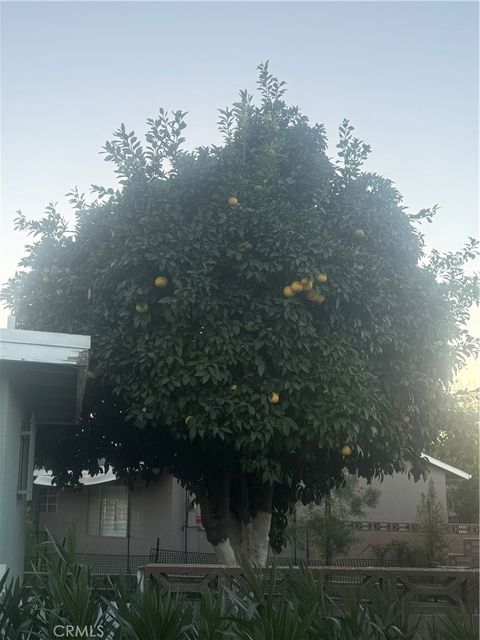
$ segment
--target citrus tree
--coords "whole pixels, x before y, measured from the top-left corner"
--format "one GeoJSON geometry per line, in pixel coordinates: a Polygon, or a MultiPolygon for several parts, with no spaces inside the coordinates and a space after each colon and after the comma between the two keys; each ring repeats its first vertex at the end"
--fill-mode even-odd
{"type": "Polygon", "coordinates": [[[22,328],[91,334],[92,353],[85,413],[77,433],[56,431],[38,457],[64,481],[73,479],[83,467],[95,471],[102,456],[129,482],[168,471],[178,478],[199,500],[206,534],[221,561],[231,565],[241,551],[259,566],[266,562],[269,535],[274,550],[282,547],[287,514],[296,501],[315,502],[344,481],[346,471],[368,478],[410,468],[419,473],[421,448],[431,439],[451,374],[476,347],[466,332],[464,308],[476,297],[475,278],[464,275],[463,264],[476,253],[476,241],[470,241],[458,261],[437,254],[429,261],[417,225],[434,214],[436,208],[409,217],[391,181],[361,169],[370,147],[355,137],[347,120],[340,125],[337,161],[329,160],[324,129],[284,102],[285,87],[262,64],[259,68],[259,103],[244,90],[233,107],[220,110],[219,128],[225,140],[221,145],[183,151],[185,114],[179,111],[149,119],[144,143],[122,125],[105,147],[106,160],[113,162],[119,181],[118,189],[93,186],[92,202],[76,189],[69,195],[78,217],[72,230],[52,204],[42,220],[31,222],[19,213],[16,226],[31,233],[34,239],[4,294],[22,328]]]}

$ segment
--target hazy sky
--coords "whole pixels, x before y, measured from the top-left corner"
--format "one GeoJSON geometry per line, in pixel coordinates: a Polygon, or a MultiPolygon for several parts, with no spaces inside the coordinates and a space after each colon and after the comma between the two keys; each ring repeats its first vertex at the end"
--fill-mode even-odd
{"type": "Polygon", "coordinates": [[[288,83],[287,99],[301,107],[311,120],[325,123],[334,156],[337,126],[343,117],[350,118],[360,136],[374,148],[367,167],[394,180],[412,211],[438,203],[441,208],[437,220],[426,229],[429,244],[443,250],[459,248],[468,235],[478,236],[478,5],[474,2],[295,2],[195,3],[129,2],[2,2],[2,236],[0,282],[12,275],[26,239],[11,229],[16,208],[31,216],[39,216],[49,201],[65,202],[64,194],[75,185],[87,192],[91,183],[113,185],[112,169],[97,152],[121,121],[141,133],[146,118],[154,115],[160,106],[188,111],[188,147],[218,142],[216,109],[234,101],[240,88],[254,89],[257,63],[268,58],[273,72],[288,83]]]}

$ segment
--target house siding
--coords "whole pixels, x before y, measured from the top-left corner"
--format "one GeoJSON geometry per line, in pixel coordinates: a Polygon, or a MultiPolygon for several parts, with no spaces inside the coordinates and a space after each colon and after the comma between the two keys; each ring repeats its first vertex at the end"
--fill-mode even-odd
{"type": "MultiPolygon", "coordinates": [[[[38,491],[39,487],[35,487],[36,530],[40,532],[47,530],[61,542],[69,526],[73,525],[76,531],[77,549],[80,553],[121,554],[140,555],[147,554],[159,541],[159,548],[185,551],[184,525],[185,521],[185,491],[173,477],[164,476],[158,482],[147,487],[139,486],[130,492],[130,543],[126,537],[111,537],[88,534],[88,503],[93,491],[98,491],[98,487],[109,485],[92,485],[78,490],[66,489],[58,491],[57,512],[38,512],[38,491]]],[[[198,527],[189,527],[187,537],[187,550],[211,552],[211,548],[202,529],[198,527]]]]}
{"type": "Polygon", "coordinates": [[[10,379],[5,371],[0,370],[0,518],[0,576],[8,566],[11,577],[21,576],[23,572],[25,539],[26,503],[25,496],[17,497],[17,489],[20,451],[20,436],[23,414],[22,405],[10,379]]]}
{"type": "MultiPolygon", "coordinates": [[[[368,510],[365,520],[371,521],[400,522],[415,522],[417,507],[420,502],[422,493],[426,494],[430,480],[433,480],[438,500],[447,515],[445,470],[429,465],[429,473],[426,480],[420,479],[416,482],[405,473],[398,473],[384,478],[383,482],[379,480],[373,480],[370,486],[379,490],[380,494],[377,505],[372,509],[368,510]]],[[[367,486],[366,480],[360,479],[358,486],[363,487],[367,486]]]]}

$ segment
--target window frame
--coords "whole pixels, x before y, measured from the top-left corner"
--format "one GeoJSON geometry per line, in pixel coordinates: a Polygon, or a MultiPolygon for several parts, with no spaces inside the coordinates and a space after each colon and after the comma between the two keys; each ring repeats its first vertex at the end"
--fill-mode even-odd
{"type": "MultiPolygon", "coordinates": [[[[128,488],[122,486],[117,484],[105,483],[94,487],[89,487],[89,500],[88,511],[87,534],[103,538],[122,539],[129,538],[130,503],[128,488]],[[107,498],[108,489],[119,488],[124,490],[126,514],[125,521],[121,533],[104,533],[105,528],[105,518],[102,514],[102,500],[107,498]],[[94,528],[91,521],[92,512],[96,513],[95,518],[96,520],[94,528]],[[92,509],[91,500],[95,501],[92,509]]],[[[118,496],[111,496],[110,499],[114,500],[118,499],[118,496]]]]}
{"type": "Polygon", "coordinates": [[[38,497],[38,513],[56,513],[58,508],[58,487],[51,485],[53,486],[40,486],[38,497]],[[43,503],[42,501],[43,497],[47,498],[43,503]],[[47,507],[42,510],[42,506],[47,507]],[[49,508],[53,505],[53,509],[49,508]]]}

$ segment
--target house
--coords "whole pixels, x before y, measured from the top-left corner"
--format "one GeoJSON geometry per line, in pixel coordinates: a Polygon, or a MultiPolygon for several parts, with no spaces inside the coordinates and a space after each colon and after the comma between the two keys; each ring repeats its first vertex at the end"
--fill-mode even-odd
{"type": "MultiPolygon", "coordinates": [[[[379,497],[376,506],[368,510],[364,519],[350,522],[351,527],[355,530],[355,541],[345,554],[351,558],[374,558],[372,547],[386,545],[394,539],[412,542],[415,534],[415,523],[417,511],[422,495],[427,493],[429,482],[433,481],[438,500],[448,521],[455,515],[449,497],[449,485],[451,481],[466,480],[472,476],[463,471],[423,453],[423,458],[427,461],[429,474],[425,479],[420,478],[416,483],[408,473],[396,473],[384,477],[383,481],[375,478],[369,486],[378,490],[379,497]]],[[[308,529],[303,522],[304,510],[300,505],[297,515],[298,528],[293,537],[296,543],[289,546],[289,552],[293,557],[314,558],[319,554],[309,538],[308,529]]],[[[478,536],[478,526],[471,523],[449,525],[450,533],[447,538],[449,543],[450,551],[461,553],[463,549],[463,536],[478,536]]],[[[367,487],[367,482],[361,478],[358,483],[358,488],[367,487]]]]}
{"type": "Polygon", "coordinates": [[[212,549],[205,536],[201,521],[199,508],[192,505],[192,499],[172,476],[160,475],[150,486],[138,485],[132,490],[119,483],[111,469],[91,477],[87,472],[83,472],[80,480],[81,488],[77,489],[67,488],[61,489],[52,484],[52,476],[44,470],[35,470],[32,509],[30,517],[34,534],[37,539],[47,530],[60,541],[64,537],[68,527],[74,524],[78,552],[84,554],[109,554],[117,556],[146,556],[158,545],[163,549],[200,553],[211,553],[212,549]]]}
{"type": "MultiPolygon", "coordinates": [[[[81,480],[83,490],[59,489],[52,485],[52,476],[44,470],[35,472],[32,520],[37,537],[47,529],[59,539],[64,537],[68,524],[75,524],[78,552],[85,554],[109,554],[134,558],[151,554],[155,548],[197,555],[212,552],[202,527],[199,509],[191,504],[191,499],[175,479],[169,476],[158,476],[158,481],[148,486],[137,486],[132,492],[119,484],[111,470],[93,477],[84,472],[81,480]]],[[[378,504],[367,516],[367,522],[351,524],[362,530],[359,541],[350,552],[351,557],[363,557],[367,545],[389,541],[393,535],[411,534],[411,524],[415,519],[417,505],[431,478],[434,482],[440,502],[446,510],[447,499],[446,490],[448,475],[467,479],[469,475],[427,455],[430,471],[427,481],[419,480],[416,484],[406,473],[386,477],[382,484],[376,481],[372,484],[382,492],[378,504]]],[[[295,537],[297,548],[291,543],[283,554],[292,558],[315,557],[308,550],[308,540],[302,540],[299,532],[295,537]]]]}
{"type": "Polygon", "coordinates": [[[25,534],[27,505],[32,500],[32,483],[35,441],[42,437],[42,425],[73,425],[78,421],[82,400],[91,338],[85,336],[33,331],[17,330],[13,319],[9,319],[8,329],[0,329],[0,561],[0,578],[8,568],[13,577],[22,575],[24,564],[25,534]]]}
{"type": "Polygon", "coordinates": [[[368,512],[368,519],[372,521],[403,522],[407,523],[415,521],[417,505],[420,501],[422,493],[426,493],[428,483],[432,480],[434,484],[437,496],[445,514],[453,515],[452,510],[448,508],[448,487],[451,479],[470,479],[470,474],[423,453],[423,458],[427,461],[429,472],[427,479],[416,482],[409,478],[407,473],[398,473],[391,476],[385,476],[383,481],[373,479],[371,486],[379,490],[380,494],[377,505],[368,512]]]}

